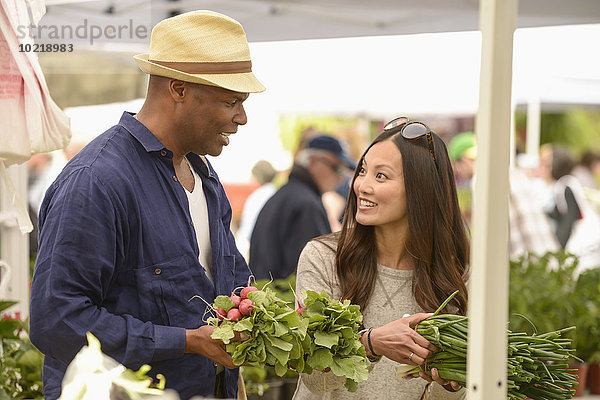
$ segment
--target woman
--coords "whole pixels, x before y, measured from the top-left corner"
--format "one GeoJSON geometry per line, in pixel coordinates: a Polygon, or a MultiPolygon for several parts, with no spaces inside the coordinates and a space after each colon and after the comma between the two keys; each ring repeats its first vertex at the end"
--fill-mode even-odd
{"type": "Polygon", "coordinates": [[[345,379],[334,376],[331,372],[307,374],[301,374],[294,398],[299,400],[310,399],[459,399],[466,395],[455,382],[444,382],[433,369],[435,384],[427,385],[432,379],[421,373],[422,379],[403,380],[394,376],[397,363],[419,365],[437,349],[423,337],[415,333],[409,326],[427,317],[455,290],[460,291],[444,311],[466,315],[467,301],[466,280],[469,248],[464,225],[459,208],[451,165],[444,142],[424,124],[402,117],[391,121],[363,154],[356,169],[352,183],[341,231],[309,242],[300,256],[297,273],[297,294],[304,289],[318,291],[325,290],[331,298],[348,299],[361,306],[366,331],[362,333],[361,340],[372,363],[372,370],[367,381],[360,383],[357,393],[349,393],[343,385],[345,379]]]}

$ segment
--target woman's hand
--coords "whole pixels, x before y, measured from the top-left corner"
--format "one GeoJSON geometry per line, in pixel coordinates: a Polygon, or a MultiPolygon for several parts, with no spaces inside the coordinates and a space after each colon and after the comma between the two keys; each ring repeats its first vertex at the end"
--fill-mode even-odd
{"type": "MultiPolygon", "coordinates": [[[[371,330],[371,343],[374,352],[378,355],[383,355],[392,360],[403,364],[414,365],[420,365],[438,349],[426,339],[417,333],[409,326],[419,322],[433,315],[429,313],[419,313],[396,320],[381,327],[371,330]]],[[[370,353],[365,333],[363,341],[368,354],[370,353]]]]}
{"type": "Polygon", "coordinates": [[[419,372],[419,376],[429,382],[433,381],[437,383],[445,389],[450,392],[455,392],[463,388],[455,381],[447,381],[441,378],[439,375],[437,368],[432,368],[431,371],[432,376],[431,377],[422,371],[419,372]]]}

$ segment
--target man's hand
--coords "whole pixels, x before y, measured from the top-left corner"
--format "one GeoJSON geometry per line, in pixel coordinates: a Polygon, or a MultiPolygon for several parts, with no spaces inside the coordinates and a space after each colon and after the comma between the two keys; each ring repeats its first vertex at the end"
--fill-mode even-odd
{"type": "MultiPolygon", "coordinates": [[[[229,369],[234,369],[238,367],[234,364],[231,356],[226,351],[222,341],[213,339],[210,336],[215,328],[214,326],[205,325],[196,329],[186,330],[186,344],[185,353],[195,353],[200,354],[229,369]]],[[[242,341],[248,339],[247,335],[236,332],[232,341],[242,341]]]]}

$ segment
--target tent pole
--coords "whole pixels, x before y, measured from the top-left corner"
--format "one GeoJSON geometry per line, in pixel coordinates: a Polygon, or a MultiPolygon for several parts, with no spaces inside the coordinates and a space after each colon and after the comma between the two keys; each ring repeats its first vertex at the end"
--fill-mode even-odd
{"type": "Polygon", "coordinates": [[[506,385],[507,369],[506,364],[508,300],[508,203],[509,184],[508,178],[510,138],[513,37],[518,13],[517,0],[481,0],[480,5],[480,29],[482,33],[482,43],[480,89],[476,129],[478,144],[478,152],[475,165],[476,177],[472,217],[473,221],[470,264],[471,274],[469,285],[469,315],[470,319],[467,374],[468,378],[467,384],[471,400],[506,400],[506,385]]]}
{"type": "Polygon", "coordinates": [[[516,105],[513,101],[511,104],[510,123],[510,167],[513,168],[516,166],[517,146],[516,118],[515,117],[516,109],[516,105]]]}
{"type": "Polygon", "coordinates": [[[530,99],[527,104],[526,149],[526,154],[533,156],[537,159],[539,158],[539,153],[541,129],[541,104],[539,99],[530,99]]]}

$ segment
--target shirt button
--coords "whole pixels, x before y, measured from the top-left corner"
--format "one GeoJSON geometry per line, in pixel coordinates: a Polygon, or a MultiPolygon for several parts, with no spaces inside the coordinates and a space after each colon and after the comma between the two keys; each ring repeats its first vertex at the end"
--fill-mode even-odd
{"type": "Polygon", "coordinates": [[[194,225],[193,221],[190,221],[190,225],[193,226],[194,226],[194,225]]]}
{"type": "Polygon", "coordinates": [[[173,174],[172,179],[175,181],[177,181],[177,177],[174,175],[173,174]]]}
{"type": "Polygon", "coordinates": [[[161,270],[160,268],[156,268],[154,271],[154,272],[156,275],[160,275],[162,271],[161,270]]]}
{"type": "Polygon", "coordinates": [[[160,152],[161,156],[165,157],[167,153],[165,152],[167,151],[163,150],[160,152]]]}

